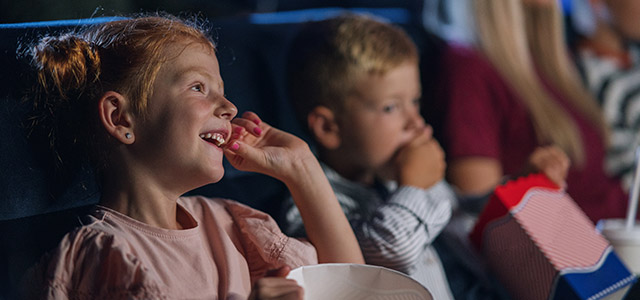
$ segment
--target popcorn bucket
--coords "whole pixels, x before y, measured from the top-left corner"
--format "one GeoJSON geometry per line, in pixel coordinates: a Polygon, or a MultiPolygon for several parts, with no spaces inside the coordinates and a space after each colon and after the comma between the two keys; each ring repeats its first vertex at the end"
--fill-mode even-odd
{"type": "Polygon", "coordinates": [[[305,266],[292,270],[286,278],[294,279],[304,290],[304,300],[323,300],[327,299],[338,300],[429,300],[433,299],[429,291],[422,285],[405,274],[383,267],[370,265],[333,263],[305,266]]]}
{"type": "Polygon", "coordinates": [[[597,232],[594,225],[572,199],[545,176],[541,174],[534,174],[507,183],[497,188],[482,212],[470,236],[472,242],[480,252],[495,275],[514,299],[622,299],[636,279],[613,251],[608,241],[597,232]]]}

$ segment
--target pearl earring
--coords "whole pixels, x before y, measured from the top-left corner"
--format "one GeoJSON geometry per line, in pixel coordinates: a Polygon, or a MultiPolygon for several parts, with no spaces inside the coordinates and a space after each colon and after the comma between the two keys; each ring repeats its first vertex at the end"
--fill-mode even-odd
{"type": "Polygon", "coordinates": [[[125,137],[126,139],[130,139],[132,137],[131,133],[127,132],[126,134],[125,132],[125,137]]]}

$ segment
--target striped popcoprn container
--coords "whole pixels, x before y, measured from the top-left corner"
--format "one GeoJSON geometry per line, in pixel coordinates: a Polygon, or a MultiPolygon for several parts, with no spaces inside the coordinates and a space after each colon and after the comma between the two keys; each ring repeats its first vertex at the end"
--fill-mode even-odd
{"type": "Polygon", "coordinates": [[[514,299],[622,299],[625,294],[636,278],[624,265],[614,252],[606,239],[596,231],[595,226],[569,196],[543,175],[535,174],[506,183],[497,188],[480,216],[470,237],[473,243],[480,251],[494,273],[514,299]]]}

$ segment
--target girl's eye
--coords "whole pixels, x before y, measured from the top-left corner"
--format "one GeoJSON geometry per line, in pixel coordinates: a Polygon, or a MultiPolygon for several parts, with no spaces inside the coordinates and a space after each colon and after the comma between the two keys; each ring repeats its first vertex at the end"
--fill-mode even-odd
{"type": "Polygon", "coordinates": [[[203,85],[199,83],[200,84],[197,84],[191,87],[191,90],[198,92],[203,92],[204,90],[204,89],[203,85]]]}

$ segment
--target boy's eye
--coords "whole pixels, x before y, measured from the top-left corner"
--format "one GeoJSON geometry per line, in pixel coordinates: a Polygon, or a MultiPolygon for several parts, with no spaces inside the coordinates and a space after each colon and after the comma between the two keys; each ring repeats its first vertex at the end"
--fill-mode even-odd
{"type": "Polygon", "coordinates": [[[383,109],[382,109],[384,113],[389,113],[393,112],[396,108],[396,107],[395,103],[394,105],[387,105],[383,106],[383,109]]]}

